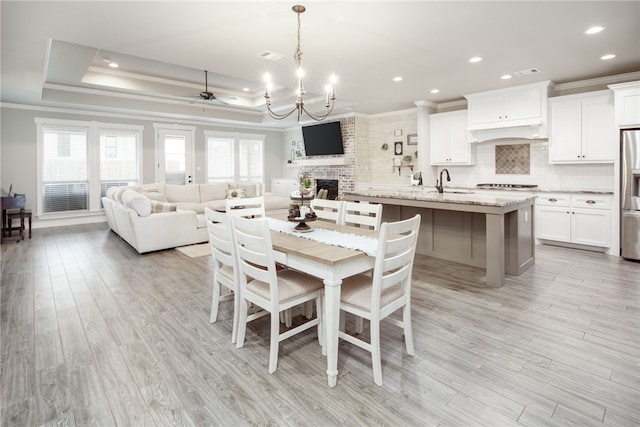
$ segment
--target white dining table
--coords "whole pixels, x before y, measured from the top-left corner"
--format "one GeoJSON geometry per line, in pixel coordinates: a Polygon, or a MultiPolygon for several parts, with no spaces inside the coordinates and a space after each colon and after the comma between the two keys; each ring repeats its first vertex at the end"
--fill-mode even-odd
{"type": "MultiPolygon", "coordinates": [[[[271,234],[276,262],[305,273],[322,279],[324,284],[324,316],[325,350],[327,358],[327,367],[328,383],[330,387],[335,387],[337,382],[338,336],[339,327],[341,286],[343,279],[373,269],[375,257],[368,255],[361,251],[332,245],[311,240],[302,235],[291,235],[272,230],[271,234]]],[[[311,228],[319,228],[372,237],[377,238],[379,232],[371,230],[322,221],[310,222],[311,228]]],[[[292,228],[296,225],[292,222],[292,228]]]]}

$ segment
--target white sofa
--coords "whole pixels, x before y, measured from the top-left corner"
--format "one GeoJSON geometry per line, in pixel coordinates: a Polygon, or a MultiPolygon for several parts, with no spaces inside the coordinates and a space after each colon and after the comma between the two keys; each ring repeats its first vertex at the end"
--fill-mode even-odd
{"type": "Polygon", "coordinates": [[[234,183],[200,184],[177,185],[159,183],[139,186],[110,187],[102,200],[109,227],[137,251],[143,253],[209,241],[204,208],[217,209],[224,209],[226,197],[247,197],[264,196],[266,212],[287,210],[291,199],[264,192],[264,184],[234,183]]]}

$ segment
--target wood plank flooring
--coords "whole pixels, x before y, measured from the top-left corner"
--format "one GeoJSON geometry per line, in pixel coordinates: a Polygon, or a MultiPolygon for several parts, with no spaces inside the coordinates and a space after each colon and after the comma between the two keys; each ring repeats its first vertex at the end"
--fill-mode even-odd
{"type": "Polygon", "coordinates": [[[369,353],[345,343],[340,342],[338,387],[331,389],[326,385],[325,364],[313,330],[281,343],[278,371],[268,375],[268,319],[262,319],[249,326],[245,347],[237,350],[231,343],[232,301],[222,303],[217,324],[209,324],[212,264],[210,257],[190,258],[173,249],[140,256],[102,224],[35,230],[31,240],[1,245],[0,332],[1,426],[80,425],[102,426],[249,425],[331,426],[336,425],[445,426],[640,426],[640,265],[602,254],[538,245],[536,265],[520,277],[509,277],[501,290],[482,285],[483,270],[417,255],[413,288],[413,321],[416,357],[405,355],[401,331],[392,325],[382,325],[383,388],[373,384],[369,353]]]}

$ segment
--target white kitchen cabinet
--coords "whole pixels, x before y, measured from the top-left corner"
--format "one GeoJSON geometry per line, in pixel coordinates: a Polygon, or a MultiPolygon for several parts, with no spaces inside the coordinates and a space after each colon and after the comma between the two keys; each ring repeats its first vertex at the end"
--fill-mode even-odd
{"type": "Polygon", "coordinates": [[[611,196],[580,193],[569,194],[565,193],[551,194],[547,193],[539,196],[536,202],[536,238],[545,241],[551,241],[606,248],[611,246],[611,196]]]}
{"type": "Polygon", "coordinates": [[[469,130],[477,130],[521,126],[539,125],[546,122],[549,81],[538,83],[467,95],[469,116],[468,124],[469,130]]]}
{"type": "Polygon", "coordinates": [[[550,163],[598,163],[613,162],[615,154],[617,135],[615,130],[613,98],[609,91],[601,91],[593,93],[558,97],[549,99],[551,122],[550,126],[549,157],[550,163]]]}
{"type": "Polygon", "coordinates": [[[640,125],[640,81],[632,82],[610,85],[609,88],[615,92],[615,108],[616,122],[617,126],[622,127],[636,126],[640,125]]]}
{"type": "Polygon", "coordinates": [[[289,197],[292,192],[299,189],[299,183],[297,180],[283,179],[271,179],[271,192],[278,196],[289,197]]]}
{"type": "Polygon", "coordinates": [[[430,137],[429,141],[431,157],[430,161],[432,165],[470,165],[475,164],[475,145],[470,144],[470,135],[467,129],[467,111],[465,110],[430,115],[430,137]]]}

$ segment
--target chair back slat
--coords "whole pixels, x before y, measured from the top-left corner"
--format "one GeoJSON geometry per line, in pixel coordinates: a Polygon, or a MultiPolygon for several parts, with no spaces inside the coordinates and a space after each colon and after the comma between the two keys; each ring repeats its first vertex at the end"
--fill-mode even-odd
{"type": "Polygon", "coordinates": [[[343,209],[343,218],[342,223],[347,225],[364,226],[379,231],[382,218],[382,204],[365,203],[349,201],[345,201],[343,209]]]}
{"type": "Polygon", "coordinates": [[[319,199],[313,199],[310,204],[310,205],[317,217],[317,218],[334,222],[338,224],[342,223],[343,210],[344,206],[344,202],[339,200],[319,199]]]}
{"type": "Polygon", "coordinates": [[[259,197],[248,198],[226,199],[225,202],[225,209],[228,214],[245,217],[257,218],[261,218],[265,216],[264,197],[259,197]]]}

